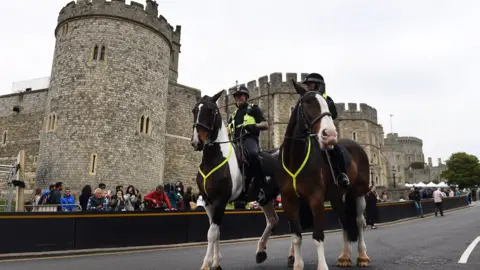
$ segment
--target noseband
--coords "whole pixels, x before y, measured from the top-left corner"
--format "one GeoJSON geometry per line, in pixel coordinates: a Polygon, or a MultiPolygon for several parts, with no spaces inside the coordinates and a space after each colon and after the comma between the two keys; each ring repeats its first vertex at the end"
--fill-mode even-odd
{"type": "MultiPolygon", "coordinates": [[[[305,122],[305,127],[309,135],[311,134],[313,126],[320,121],[323,117],[327,116],[331,116],[333,115],[329,112],[321,112],[321,114],[311,121],[310,121],[309,117],[307,113],[302,105],[302,102],[305,97],[310,94],[317,94],[317,92],[315,91],[307,91],[304,95],[300,97],[297,103],[297,105],[301,113],[302,120],[305,122]]],[[[321,111],[321,106],[319,103],[320,109],[321,111]]]]}

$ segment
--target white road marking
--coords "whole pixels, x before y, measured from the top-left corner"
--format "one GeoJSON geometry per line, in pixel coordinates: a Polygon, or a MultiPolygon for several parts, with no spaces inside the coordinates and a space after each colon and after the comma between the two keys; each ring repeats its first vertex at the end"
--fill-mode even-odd
{"type": "Polygon", "coordinates": [[[457,262],[463,264],[467,263],[469,257],[471,253],[474,249],[476,245],[480,242],[480,236],[479,236],[469,245],[462,255],[459,261],[457,262]]]}

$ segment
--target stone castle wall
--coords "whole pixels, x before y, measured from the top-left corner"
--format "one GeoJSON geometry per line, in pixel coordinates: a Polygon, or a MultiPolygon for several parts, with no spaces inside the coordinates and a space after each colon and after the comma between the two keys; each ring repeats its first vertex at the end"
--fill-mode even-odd
{"type": "Polygon", "coordinates": [[[185,187],[190,186],[197,190],[195,179],[201,159],[201,152],[194,152],[190,144],[193,128],[192,129],[193,119],[192,110],[196,103],[196,97],[201,95],[200,90],[174,83],[170,83],[168,93],[168,105],[166,129],[166,157],[164,183],[173,183],[177,181],[183,182],[185,187]]]}
{"type": "Polygon", "coordinates": [[[12,165],[16,162],[17,156],[20,150],[25,150],[25,178],[26,188],[32,188],[35,183],[35,175],[38,157],[40,142],[40,130],[43,124],[45,103],[47,96],[47,90],[38,90],[35,91],[19,93],[2,96],[0,99],[0,135],[7,134],[5,145],[0,140],[0,164],[5,164],[12,165]],[[20,107],[18,112],[12,111],[15,106],[20,107]]]}
{"type": "Polygon", "coordinates": [[[133,183],[142,191],[146,191],[163,182],[163,165],[165,161],[165,148],[166,110],[173,37],[175,32],[162,17],[158,18],[152,9],[144,10],[142,6],[134,2],[129,5],[119,1],[106,2],[102,1],[78,1],[78,4],[69,4],[60,12],[56,34],[56,44],[45,115],[56,114],[55,129],[48,131],[45,124],[41,134],[40,157],[37,172],[37,182],[45,186],[52,182],[60,180],[77,190],[87,183],[96,186],[102,182],[112,187],[118,184],[127,185],[133,183]],[[146,132],[142,132],[140,126],[141,116],[150,120],[148,130],[144,121],[146,132]],[[94,46],[99,46],[96,53],[94,46]]]}

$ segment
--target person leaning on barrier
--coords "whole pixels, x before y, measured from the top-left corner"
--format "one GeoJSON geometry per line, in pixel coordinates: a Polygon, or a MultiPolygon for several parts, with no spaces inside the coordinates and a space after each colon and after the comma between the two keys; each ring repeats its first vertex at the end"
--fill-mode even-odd
{"type": "Polygon", "coordinates": [[[75,197],[71,194],[71,191],[68,187],[67,189],[66,187],[64,196],[61,198],[62,210],[72,212],[70,211],[75,211],[77,210],[76,207],[75,197]]]}
{"type": "Polygon", "coordinates": [[[98,188],[96,189],[95,190],[94,195],[89,198],[87,206],[87,211],[107,211],[108,209],[108,201],[104,196],[103,198],[103,193],[102,189],[98,188]]]}

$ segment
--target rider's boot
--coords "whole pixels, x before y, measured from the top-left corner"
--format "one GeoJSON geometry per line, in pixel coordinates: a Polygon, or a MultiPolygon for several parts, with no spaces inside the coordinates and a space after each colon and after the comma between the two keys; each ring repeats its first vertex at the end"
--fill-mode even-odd
{"type": "Polygon", "coordinates": [[[340,173],[338,177],[338,184],[345,188],[349,187],[350,183],[347,173],[346,163],[342,149],[336,145],[334,149],[335,154],[340,173]]]}

